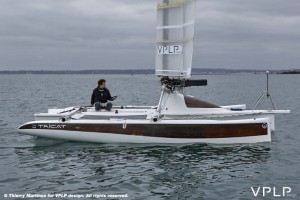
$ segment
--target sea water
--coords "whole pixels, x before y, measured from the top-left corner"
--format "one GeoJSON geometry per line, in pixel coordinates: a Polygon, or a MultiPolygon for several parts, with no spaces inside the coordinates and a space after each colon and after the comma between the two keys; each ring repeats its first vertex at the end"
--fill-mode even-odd
{"type": "MultiPolygon", "coordinates": [[[[270,199],[279,198],[300,199],[300,133],[300,105],[300,75],[270,75],[269,91],[276,109],[290,109],[292,114],[276,115],[276,130],[272,135],[272,142],[252,144],[218,145],[194,144],[185,145],[125,144],[99,144],[53,140],[17,134],[17,127],[26,122],[33,120],[33,114],[37,112],[47,112],[47,108],[77,106],[89,106],[92,91],[97,85],[98,79],[105,78],[112,95],[118,95],[113,105],[157,105],[160,94],[160,80],[153,75],[0,75],[0,199],[80,199],[270,199]]],[[[266,88],[266,76],[262,74],[235,74],[233,75],[221,75],[193,76],[194,79],[208,79],[208,86],[186,88],[183,92],[219,105],[239,104],[245,103],[249,108],[266,88]]],[[[268,101],[263,101],[259,107],[269,108],[268,101]]]]}

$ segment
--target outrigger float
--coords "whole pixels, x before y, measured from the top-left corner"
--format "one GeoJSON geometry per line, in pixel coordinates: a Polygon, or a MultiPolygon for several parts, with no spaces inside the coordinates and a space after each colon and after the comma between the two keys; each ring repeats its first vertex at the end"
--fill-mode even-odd
{"type": "Polygon", "coordinates": [[[48,109],[48,113],[39,113],[34,115],[35,121],[25,123],[18,128],[18,133],[41,137],[77,141],[107,143],[214,143],[221,144],[271,142],[271,132],[275,130],[275,114],[289,113],[289,110],[275,110],[271,97],[268,90],[263,93],[251,109],[247,110],[244,104],[240,105],[218,106],[191,96],[184,96],[182,90],[186,87],[207,85],[207,80],[191,80],[191,70],[193,49],[196,0],[181,0],[177,1],[159,0],[157,7],[157,32],[156,75],[161,78],[162,89],[160,98],[157,106],[114,106],[111,111],[95,111],[95,107],[69,107],[61,109],[48,109]],[[256,106],[265,94],[272,104],[272,109],[264,110],[255,110],[256,106]]]}

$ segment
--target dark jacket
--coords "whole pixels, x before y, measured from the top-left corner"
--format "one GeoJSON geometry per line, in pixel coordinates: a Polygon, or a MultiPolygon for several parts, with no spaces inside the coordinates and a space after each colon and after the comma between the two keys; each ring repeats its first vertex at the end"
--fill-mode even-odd
{"type": "Polygon", "coordinates": [[[108,89],[106,88],[105,88],[101,90],[98,87],[93,90],[93,93],[91,97],[91,104],[94,104],[95,102],[106,103],[109,99],[111,102],[112,98],[108,89]]]}

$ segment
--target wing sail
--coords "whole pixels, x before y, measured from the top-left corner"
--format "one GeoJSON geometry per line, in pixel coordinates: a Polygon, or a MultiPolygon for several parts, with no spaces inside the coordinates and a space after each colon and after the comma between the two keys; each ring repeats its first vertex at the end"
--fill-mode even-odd
{"type": "Polygon", "coordinates": [[[192,55],[193,53],[194,29],[196,0],[158,0],[157,6],[157,10],[156,45],[156,76],[165,76],[177,78],[187,79],[191,78],[192,55]]]}

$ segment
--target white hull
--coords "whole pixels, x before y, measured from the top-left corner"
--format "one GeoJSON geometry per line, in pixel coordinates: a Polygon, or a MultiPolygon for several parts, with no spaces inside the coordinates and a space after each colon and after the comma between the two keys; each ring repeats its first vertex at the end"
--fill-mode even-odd
{"type": "Polygon", "coordinates": [[[162,98],[162,104],[157,106],[139,107],[114,107],[111,112],[103,111],[96,111],[92,107],[87,108],[71,107],[63,109],[49,109],[47,113],[35,114],[36,121],[27,123],[19,127],[18,132],[22,134],[26,134],[34,136],[75,141],[107,143],[213,143],[218,144],[251,143],[264,142],[271,141],[271,131],[275,130],[274,114],[279,113],[288,113],[289,111],[283,110],[279,111],[257,110],[245,110],[245,105],[237,105],[211,108],[189,107],[183,94],[175,93],[168,94],[166,103],[162,98]]]}
{"type": "MultiPolygon", "coordinates": [[[[57,121],[35,121],[24,124],[19,129],[19,133],[26,134],[34,136],[66,140],[75,141],[107,143],[210,143],[219,144],[242,143],[249,143],[266,142],[271,141],[271,137],[270,120],[267,118],[258,118],[260,119],[234,120],[190,120],[186,121],[182,120],[162,120],[157,122],[153,122],[148,120],[71,120],[65,123],[60,123],[57,121]],[[212,137],[208,135],[204,136],[197,133],[202,131],[200,126],[202,125],[213,127],[216,126],[224,126],[223,134],[224,138],[215,137],[213,138],[194,138],[187,138],[190,136],[185,132],[180,132],[180,138],[164,137],[158,136],[145,136],[142,134],[147,134],[147,129],[142,127],[150,127],[157,126],[166,127],[179,126],[188,126],[186,127],[194,126],[196,130],[185,130],[188,132],[194,131],[194,135],[199,135],[199,137],[212,137]],[[266,126],[262,129],[266,129],[266,130],[264,135],[235,137],[229,137],[232,133],[225,131],[231,131],[231,129],[226,130],[226,126],[235,126],[236,130],[248,132],[253,130],[250,128],[240,128],[240,126],[244,126],[245,124],[250,126],[256,124],[262,124],[266,126]],[[88,126],[92,130],[96,130],[101,125],[106,125],[113,126],[121,130],[125,130],[133,125],[138,126],[142,126],[139,135],[127,133],[111,133],[100,130],[96,132],[90,131],[84,131],[84,128],[79,128],[88,126]],[[73,129],[66,129],[69,127],[76,127],[73,129]],[[198,125],[200,129],[196,129],[198,125]]],[[[169,131],[163,128],[162,131],[169,131]]],[[[205,130],[209,133],[209,128],[205,130]]]]}
{"type": "Polygon", "coordinates": [[[74,131],[64,132],[55,130],[49,131],[29,130],[25,130],[20,132],[20,133],[34,136],[41,137],[66,140],[71,141],[90,142],[95,143],[146,143],[179,144],[197,143],[218,144],[227,144],[244,143],[248,143],[271,142],[271,136],[270,134],[263,136],[237,137],[227,138],[203,139],[186,139],[182,138],[178,139],[170,138],[152,137],[142,136],[122,135],[118,135],[109,133],[103,133],[79,132],[74,131]]]}

